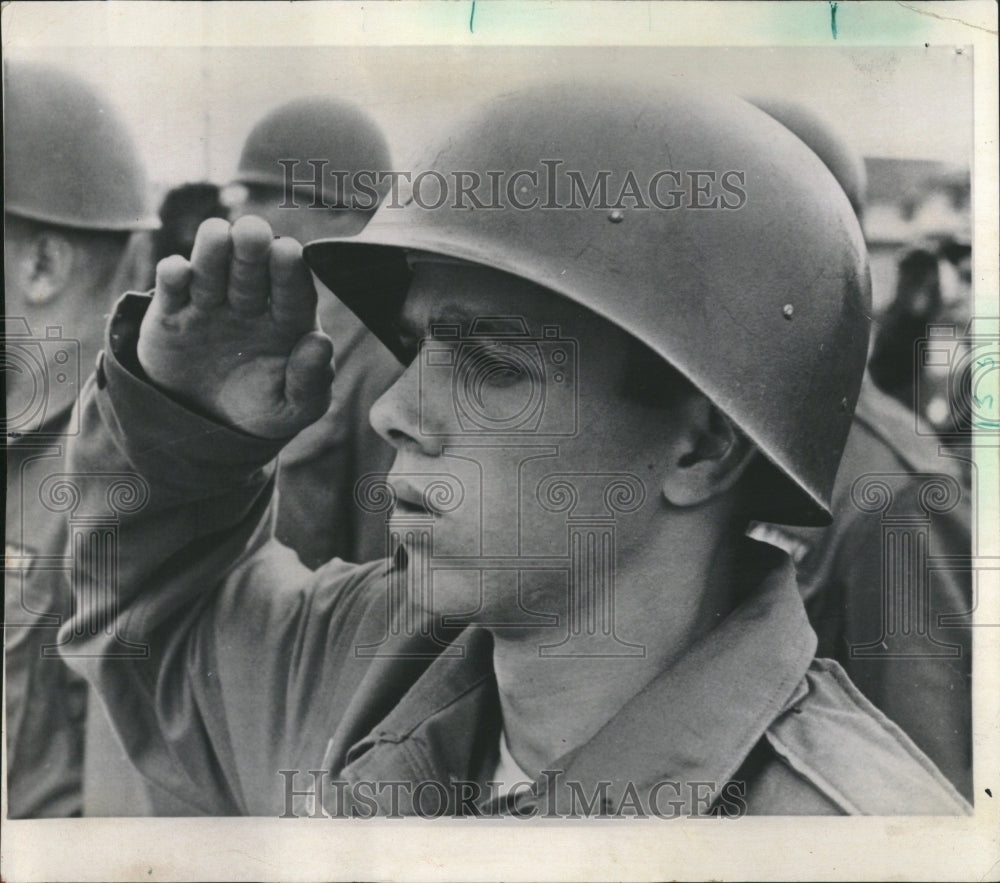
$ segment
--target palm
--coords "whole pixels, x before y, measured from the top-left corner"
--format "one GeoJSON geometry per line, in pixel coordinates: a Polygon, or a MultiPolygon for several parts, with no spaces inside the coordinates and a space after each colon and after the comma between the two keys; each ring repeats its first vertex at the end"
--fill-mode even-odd
{"type": "Polygon", "coordinates": [[[138,345],[139,360],[150,379],[180,401],[224,423],[261,437],[276,438],[289,437],[322,415],[328,405],[331,355],[329,340],[317,331],[315,291],[294,240],[272,240],[269,227],[257,218],[245,218],[229,229],[222,221],[207,222],[199,232],[190,266],[180,258],[170,258],[158,268],[156,296],[143,322],[138,345]]]}

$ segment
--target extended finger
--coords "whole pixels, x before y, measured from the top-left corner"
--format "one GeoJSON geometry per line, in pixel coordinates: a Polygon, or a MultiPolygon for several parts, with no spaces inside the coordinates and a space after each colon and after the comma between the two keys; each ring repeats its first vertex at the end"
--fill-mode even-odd
{"type": "Polygon", "coordinates": [[[225,302],[231,250],[230,227],[226,220],[218,218],[210,218],[202,223],[198,230],[192,252],[191,263],[193,276],[190,292],[191,301],[201,309],[213,309],[225,302]]]}
{"type": "Polygon", "coordinates": [[[273,238],[270,226],[260,218],[249,214],[238,219],[231,228],[232,254],[229,272],[228,299],[235,312],[251,315],[260,314],[266,309],[270,284],[269,273],[269,258],[270,246],[273,238]]]}
{"type": "Polygon", "coordinates": [[[162,259],[157,265],[154,299],[159,302],[159,309],[165,314],[169,314],[179,311],[189,302],[189,289],[192,279],[192,271],[190,263],[180,255],[175,255],[162,259]]]}
{"type": "Polygon", "coordinates": [[[305,332],[316,327],[317,296],[311,275],[302,257],[302,246],[294,239],[282,238],[271,241],[270,252],[271,312],[276,322],[283,326],[301,330],[305,332]]]}

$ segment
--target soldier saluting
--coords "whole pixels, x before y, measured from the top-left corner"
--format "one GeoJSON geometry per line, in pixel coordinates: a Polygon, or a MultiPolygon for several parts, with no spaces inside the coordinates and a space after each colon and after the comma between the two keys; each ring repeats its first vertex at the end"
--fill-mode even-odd
{"type": "MultiPolygon", "coordinates": [[[[966,803],[916,746],[857,691],[835,663],[819,660],[787,555],[743,536],[750,520],[822,524],[865,364],[869,299],[865,248],[858,223],[840,187],[817,157],[775,121],[747,104],[679,92],[578,86],[534,88],[499,99],[456,129],[426,168],[515,174],[555,157],[590,181],[602,170],[648,182],[665,169],[744,173],[746,202],[739,210],[592,205],[579,209],[510,208],[492,211],[383,205],[361,235],[300,247],[253,218],[203,224],[190,262],[175,257],[160,263],[154,298],[126,298],[112,320],[110,344],[87,395],[73,470],[131,469],[148,487],[148,505],[121,515],[119,634],[149,644],[152,667],[77,662],[99,688],[137,767],[203,812],[265,815],[302,812],[485,813],[499,790],[513,812],[564,814],[585,802],[631,813],[961,813],[966,803]],[[316,300],[307,265],[407,366],[370,412],[373,425],[395,448],[389,529],[421,519],[432,531],[400,530],[390,558],[359,567],[335,560],[313,574],[270,537],[273,460],[284,443],[327,410],[332,346],[315,322],[316,300]],[[593,526],[611,510],[622,514],[596,544],[593,526]],[[569,550],[567,524],[589,528],[569,550]],[[494,480],[500,462],[514,463],[507,481],[494,480]],[[554,339],[567,342],[556,369],[554,339]]],[[[81,505],[96,504],[97,484],[82,480],[81,505]]],[[[78,617],[93,616],[92,594],[81,593],[78,617]]]]}

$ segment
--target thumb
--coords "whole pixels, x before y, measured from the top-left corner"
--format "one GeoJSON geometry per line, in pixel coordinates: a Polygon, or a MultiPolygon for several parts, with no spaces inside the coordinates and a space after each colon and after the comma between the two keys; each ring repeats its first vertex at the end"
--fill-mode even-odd
{"type": "Polygon", "coordinates": [[[329,337],[317,330],[306,334],[298,341],[289,357],[285,371],[285,399],[305,415],[309,415],[316,420],[328,408],[331,396],[330,389],[334,376],[333,359],[333,346],[329,337]]]}

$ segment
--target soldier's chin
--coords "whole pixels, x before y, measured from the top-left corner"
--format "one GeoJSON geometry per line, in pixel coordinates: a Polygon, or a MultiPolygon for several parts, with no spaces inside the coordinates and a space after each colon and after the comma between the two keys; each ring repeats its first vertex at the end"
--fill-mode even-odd
{"type": "Polygon", "coordinates": [[[427,545],[418,538],[404,536],[400,537],[392,556],[393,569],[402,577],[402,584],[405,588],[405,604],[415,617],[427,615],[439,619],[443,617],[474,612],[480,604],[481,595],[478,574],[461,571],[436,570],[428,564],[425,554],[427,545]]]}
{"type": "Polygon", "coordinates": [[[520,587],[516,571],[485,571],[481,574],[472,572],[457,571],[436,574],[433,596],[434,614],[448,627],[476,626],[488,629],[498,635],[514,638],[536,633],[548,640],[564,621],[565,597],[557,591],[553,593],[526,591],[527,574],[522,574],[520,587]]]}
{"type": "MultiPolygon", "coordinates": [[[[538,632],[547,638],[566,625],[567,593],[565,578],[554,578],[550,573],[482,568],[458,569],[436,566],[424,557],[429,544],[414,536],[401,535],[393,556],[394,569],[404,577],[406,603],[415,620],[427,614],[445,627],[479,626],[510,635],[538,632]]],[[[456,553],[443,548],[435,533],[434,548],[436,561],[443,562],[456,553]]]]}
{"type": "Polygon", "coordinates": [[[479,574],[474,572],[456,571],[452,572],[442,571],[435,574],[431,603],[434,614],[441,619],[443,624],[452,627],[478,624],[486,612],[479,574]]]}

